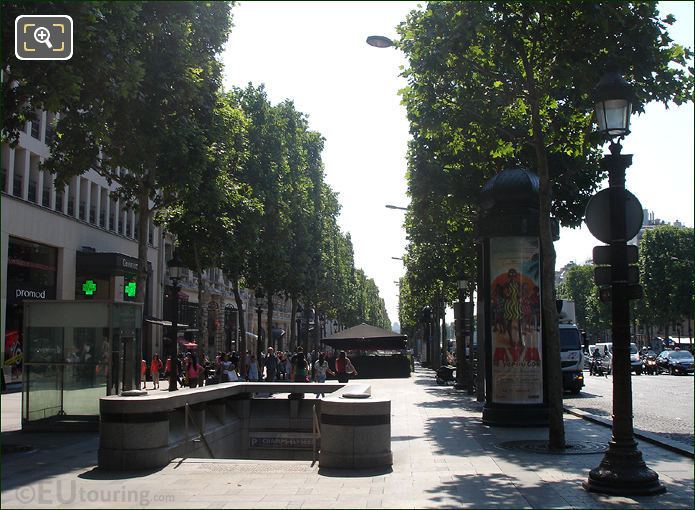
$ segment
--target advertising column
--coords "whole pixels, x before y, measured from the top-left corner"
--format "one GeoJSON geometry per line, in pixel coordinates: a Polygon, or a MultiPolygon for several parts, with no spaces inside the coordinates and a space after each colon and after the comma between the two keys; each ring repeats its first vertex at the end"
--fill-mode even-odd
{"type": "Polygon", "coordinates": [[[540,290],[539,243],[536,237],[502,237],[490,239],[490,290],[492,373],[492,402],[502,404],[541,404],[543,399],[542,340],[540,308],[540,290]]]}

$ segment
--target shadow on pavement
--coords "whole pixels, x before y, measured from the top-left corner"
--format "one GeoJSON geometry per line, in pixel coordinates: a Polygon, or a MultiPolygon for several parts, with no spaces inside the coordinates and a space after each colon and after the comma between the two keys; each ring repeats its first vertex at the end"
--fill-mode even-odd
{"type": "Polygon", "coordinates": [[[328,477],[347,478],[373,477],[388,474],[393,472],[392,466],[386,466],[388,467],[361,469],[346,469],[324,468],[319,468],[318,473],[319,475],[328,477]]]}
{"type": "Polygon", "coordinates": [[[101,469],[98,467],[93,467],[93,468],[78,475],[78,478],[90,480],[122,480],[145,477],[156,473],[164,469],[164,467],[144,470],[124,471],[112,471],[101,469]]]}
{"type": "Polygon", "coordinates": [[[568,507],[570,502],[573,507],[590,508],[683,508],[692,507],[692,500],[669,491],[661,495],[616,498],[587,492],[581,487],[579,479],[572,479],[531,482],[526,479],[522,482],[494,474],[454,475],[453,480],[444,482],[427,490],[432,501],[440,506],[454,507],[459,506],[486,508],[520,508],[524,507],[541,508],[568,507]]]}
{"type": "Polygon", "coordinates": [[[95,466],[97,462],[98,433],[28,433],[17,430],[2,433],[0,439],[3,445],[24,445],[34,447],[33,451],[25,453],[14,453],[2,455],[2,488],[3,492],[20,486],[29,484],[58,475],[95,466]]]}
{"type": "Polygon", "coordinates": [[[587,392],[583,390],[580,394],[575,395],[566,393],[562,396],[564,400],[578,400],[587,399],[602,398],[602,395],[595,394],[587,392]]]}

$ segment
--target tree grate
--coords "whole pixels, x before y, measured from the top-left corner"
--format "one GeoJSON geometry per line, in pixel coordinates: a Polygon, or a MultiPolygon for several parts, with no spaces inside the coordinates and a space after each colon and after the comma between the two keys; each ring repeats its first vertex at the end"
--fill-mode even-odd
{"type": "Polygon", "coordinates": [[[549,449],[548,440],[516,440],[514,441],[506,441],[495,445],[496,448],[507,450],[520,451],[530,453],[557,455],[576,455],[604,453],[608,449],[608,445],[605,443],[586,441],[566,441],[566,449],[560,450],[549,449]]]}

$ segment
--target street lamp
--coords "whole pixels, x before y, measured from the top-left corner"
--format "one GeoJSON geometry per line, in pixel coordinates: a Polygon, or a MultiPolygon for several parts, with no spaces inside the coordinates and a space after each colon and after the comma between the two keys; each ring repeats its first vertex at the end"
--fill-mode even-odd
{"type": "Polygon", "coordinates": [[[263,347],[261,339],[262,319],[262,308],[263,304],[264,294],[263,290],[259,288],[255,290],[256,309],[258,325],[257,336],[257,343],[256,347],[257,355],[257,361],[260,365],[263,352],[263,347]]]}
{"type": "Polygon", "coordinates": [[[459,304],[458,311],[458,318],[455,314],[455,320],[458,324],[458,335],[456,341],[456,356],[457,360],[456,381],[454,387],[457,389],[465,389],[468,369],[467,362],[465,356],[466,328],[465,324],[466,320],[464,306],[466,300],[466,296],[469,284],[468,280],[465,277],[458,281],[458,300],[459,304]]]}
{"type": "Polygon", "coordinates": [[[294,347],[295,349],[302,344],[301,339],[302,331],[301,327],[302,321],[302,314],[304,313],[304,309],[302,305],[298,305],[297,311],[296,322],[296,344],[294,347]]]}
{"type": "Polygon", "coordinates": [[[614,69],[610,69],[599,82],[594,90],[595,110],[599,131],[610,144],[610,154],[603,157],[601,166],[609,172],[610,255],[611,267],[611,302],[613,357],[613,416],[612,437],[607,451],[599,466],[591,470],[588,479],[581,484],[586,490],[615,495],[649,495],[665,492],[666,488],[661,484],[657,473],[647,467],[634,439],[630,360],[629,355],[630,334],[629,305],[631,290],[628,280],[628,254],[627,249],[625,169],[632,163],[632,155],[621,155],[620,139],[629,134],[630,113],[635,97],[631,86],[614,69]]]}
{"type": "Polygon", "coordinates": [[[390,39],[388,37],[376,35],[372,35],[367,38],[366,41],[371,46],[379,48],[384,48],[391,47],[395,46],[394,42],[390,39]]]}
{"type": "Polygon", "coordinates": [[[407,207],[403,207],[390,204],[386,204],[385,207],[391,209],[407,211],[408,210],[407,207]]]}
{"type": "Polygon", "coordinates": [[[423,324],[423,334],[425,345],[423,349],[425,356],[425,363],[421,363],[422,365],[429,364],[429,366],[432,366],[432,347],[431,345],[432,341],[431,336],[432,324],[431,326],[432,318],[432,308],[428,305],[423,307],[421,312],[421,316],[423,324]]]}
{"type": "Polygon", "coordinates": [[[172,284],[174,296],[173,303],[174,308],[172,316],[172,334],[169,349],[170,363],[169,386],[169,391],[177,391],[177,369],[178,365],[177,360],[178,326],[179,312],[179,293],[181,289],[180,280],[187,276],[188,272],[188,268],[180,258],[178,250],[175,248],[172,258],[167,263],[169,274],[172,284]]]}

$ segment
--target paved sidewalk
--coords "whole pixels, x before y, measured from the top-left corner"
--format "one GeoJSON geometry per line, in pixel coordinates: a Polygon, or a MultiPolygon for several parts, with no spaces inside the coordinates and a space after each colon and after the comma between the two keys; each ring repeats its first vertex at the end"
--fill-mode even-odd
{"type": "MultiPolygon", "coordinates": [[[[253,508],[660,508],[693,508],[694,489],[693,460],[642,441],[639,446],[648,465],[657,472],[669,491],[660,496],[629,498],[589,494],[580,487],[589,470],[599,464],[603,454],[552,455],[500,448],[500,443],[513,440],[546,440],[546,428],[492,428],[481,425],[481,405],[463,392],[434,384],[433,372],[419,368],[411,379],[371,380],[373,394],[392,399],[392,446],[395,465],[388,471],[346,471],[319,469],[310,462],[246,461],[200,459],[180,459],[159,470],[142,472],[104,472],[96,468],[97,434],[26,434],[6,429],[6,395],[2,396],[3,412],[2,444],[30,444],[38,449],[32,453],[15,453],[2,455],[2,508],[68,507],[253,508]]],[[[610,438],[610,429],[566,413],[565,422],[567,441],[605,444],[610,438]]]]}

